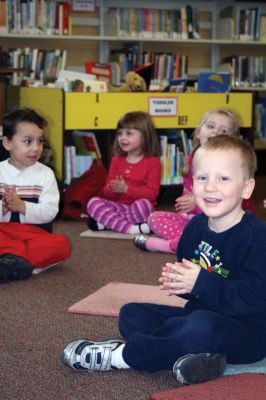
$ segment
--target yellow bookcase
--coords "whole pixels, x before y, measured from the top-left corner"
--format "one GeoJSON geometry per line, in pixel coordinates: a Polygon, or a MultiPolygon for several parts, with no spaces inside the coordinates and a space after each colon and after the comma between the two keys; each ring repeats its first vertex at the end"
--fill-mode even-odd
{"type": "Polygon", "coordinates": [[[194,128],[198,125],[203,114],[211,108],[226,108],[236,114],[240,127],[248,128],[252,126],[253,97],[251,93],[221,93],[217,94],[209,93],[154,93],[150,92],[144,93],[64,93],[61,89],[43,88],[31,88],[21,87],[20,92],[20,105],[34,108],[48,120],[48,126],[46,130],[46,136],[53,150],[55,173],[59,180],[63,180],[64,144],[64,135],[69,130],[109,130],[116,129],[116,125],[120,117],[127,112],[134,111],[144,111],[150,114],[157,128],[181,128],[185,129],[194,128]]]}

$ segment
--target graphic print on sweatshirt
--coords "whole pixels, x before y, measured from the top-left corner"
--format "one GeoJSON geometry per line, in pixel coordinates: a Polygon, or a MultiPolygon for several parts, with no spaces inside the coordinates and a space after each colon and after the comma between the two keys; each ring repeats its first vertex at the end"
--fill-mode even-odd
{"type": "Polygon", "coordinates": [[[219,251],[219,250],[213,248],[213,246],[208,243],[204,241],[201,241],[200,245],[198,247],[194,252],[195,256],[195,258],[191,259],[192,262],[198,265],[203,268],[209,272],[213,272],[217,273],[222,276],[222,277],[227,278],[230,272],[230,271],[222,267],[223,264],[221,258],[219,251]]]}

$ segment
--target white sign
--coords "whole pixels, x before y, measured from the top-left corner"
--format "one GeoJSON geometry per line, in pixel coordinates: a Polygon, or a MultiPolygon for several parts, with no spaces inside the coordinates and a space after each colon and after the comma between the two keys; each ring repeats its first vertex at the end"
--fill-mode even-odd
{"type": "Polygon", "coordinates": [[[177,98],[175,97],[150,97],[149,100],[149,115],[155,117],[173,117],[177,116],[177,98]]]}
{"type": "Polygon", "coordinates": [[[72,10],[75,11],[86,12],[91,11],[95,11],[95,0],[72,0],[72,10]]]}

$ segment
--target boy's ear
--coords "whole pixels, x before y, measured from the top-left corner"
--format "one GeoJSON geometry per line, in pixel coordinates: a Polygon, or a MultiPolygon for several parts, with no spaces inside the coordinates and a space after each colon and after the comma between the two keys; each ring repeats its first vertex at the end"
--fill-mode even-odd
{"type": "Polygon", "coordinates": [[[245,181],[245,186],[243,192],[242,198],[245,199],[249,199],[251,196],[255,186],[255,180],[256,179],[252,178],[245,181]]]}
{"type": "Polygon", "coordinates": [[[2,141],[3,146],[5,149],[5,150],[9,151],[10,149],[10,143],[9,139],[5,136],[3,136],[2,141]]]}

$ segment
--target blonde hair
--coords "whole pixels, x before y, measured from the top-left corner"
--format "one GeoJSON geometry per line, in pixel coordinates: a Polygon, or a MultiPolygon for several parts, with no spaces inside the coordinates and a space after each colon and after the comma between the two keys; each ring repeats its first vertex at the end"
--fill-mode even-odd
{"type": "MultiPolygon", "coordinates": [[[[230,121],[232,126],[232,130],[228,133],[232,136],[239,136],[240,133],[238,123],[235,115],[227,109],[221,108],[216,108],[208,110],[201,119],[200,123],[196,128],[193,133],[192,151],[192,155],[194,155],[195,151],[200,147],[200,141],[199,137],[202,126],[206,123],[209,118],[210,114],[219,114],[227,116],[230,121]]],[[[189,173],[190,164],[189,163],[185,163],[183,168],[182,175],[182,176],[186,177],[189,173]]]]}
{"type": "Polygon", "coordinates": [[[232,150],[240,155],[241,159],[241,164],[245,178],[245,179],[249,179],[254,178],[255,172],[257,168],[257,161],[256,154],[253,148],[250,143],[246,140],[236,136],[230,136],[222,134],[224,135],[219,135],[210,139],[196,151],[195,156],[193,160],[193,166],[194,168],[198,154],[203,151],[232,150]]]}
{"type": "MultiPolygon", "coordinates": [[[[141,132],[141,152],[147,156],[155,156],[159,157],[160,153],[160,147],[157,133],[150,116],[147,113],[140,111],[126,113],[118,122],[117,127],[117,132],[122,129],[135,129],[141,132]]],[[[126,152],[122,150],[118,143],[118,136],[117,133],[114,141],[113,150],[116,155],[126,156],[126,152]]]]}

